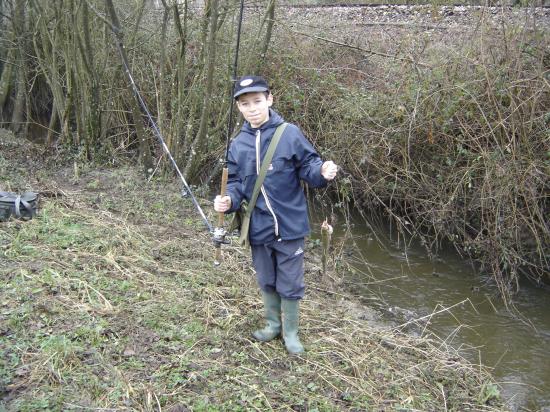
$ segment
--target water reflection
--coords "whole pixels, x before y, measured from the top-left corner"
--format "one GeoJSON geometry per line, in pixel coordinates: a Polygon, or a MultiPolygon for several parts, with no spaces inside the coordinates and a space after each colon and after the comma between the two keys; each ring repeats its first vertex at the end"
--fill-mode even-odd
{"type": "Polygon", "coordinates": [[[433,334],[444,342],[458,349],[471,361],[492,368],[493,375],[501,385],[501,393],[508,403],[507,407],[514,411],[550,411],[550,311],[550,293],[526,283],[521,285],[521,292],[515,299],[516,315],[507,309],[498,296],[498,290],[494,287],[465,260],[450,248],[441,251],[436,258],[430,259],[425,250],[417,241],[406,246],[396,235],[389,237],[390,227],[379,229],[377,233],[369,232],[362,220],[356,219],[355,224],[347,234],[335,227],[334,243],[345,242],[341,256],[355,269],[344,275],[346,283],[352,282],[359,293],[377,301],[380,309],[394,319],[395,324],[416,325],[411,331],[422,335],[433,334]],[[419,318],[423,318],[423,322],[413,322],[419,318]]]}

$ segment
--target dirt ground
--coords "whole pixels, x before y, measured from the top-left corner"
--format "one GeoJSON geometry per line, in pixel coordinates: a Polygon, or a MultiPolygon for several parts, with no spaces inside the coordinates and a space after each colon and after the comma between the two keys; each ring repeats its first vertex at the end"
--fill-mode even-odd
{"type": "MultiPolygon", "coordinates": [[[[181,197],[179,185],[170,173],[159,173],[147,181],[140,176],[137,168],[122,162],[109,165],[85,164],[67,150],[50,151],[1,131],[0,138],[0,190],[19,192],[29,190],[40,193],[39,215],[26,222],[11,219],[0,226],[0,410],[15,411],[59,410],[160,411],[234,411],[263,410],[326,411],[501,410],[498,389],[482,366],[467,363],[457,352],[440,342],[413,337],[388,324],[335,281],[340,274],[332,269],[329,277],[321,274],[318,250],[312,245],[307,252],[306,277],[310,287],[301,307],[302,319],[301,336],[306,349],[305,355],[289,357],[280,339],[263,345],[251,339],[250,332],[261,323],[262,306],[248,252],[234,245],[223,246],[223,265],[213,267],[213,247],[205,227],[189,199],[181,197]]],[[[212,222],[215,217],[209,200],[199,201],[212,222]]]]}

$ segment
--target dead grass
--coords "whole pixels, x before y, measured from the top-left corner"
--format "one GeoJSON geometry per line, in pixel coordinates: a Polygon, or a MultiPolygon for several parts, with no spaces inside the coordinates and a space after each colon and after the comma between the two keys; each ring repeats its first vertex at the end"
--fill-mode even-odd
{"type": "MultiPolygon", "coordinates": [[[[8,176],[15,191],[25,185],[49,195],[42,198],[39,218],[27,222],[11,221],[0,225],[0,366],[1,407],[11,411],[62,410],[210,411],[221,410],[291,410],[302,411],[369,410],[383,411],[446,410],[500,410],[489,375],[478,365],[470,365],[454,351],[438,342],[415,338],[363,319],[367,310],[328,280],[317,288],[310,288],[302,307],[302,337],[307,351],[304,356],[288,357],[280,340],[264,345],[251,340],[250,331],[261,323],[261,304],[247,252],[233,246],[224,247],[224,264],[219,268],[213,268],[213,247],[189,201],[180,198],[172,179],[159,178],[146,184],[132,168],[105,169],[82,165],[78,180],[72,175],[73,165],[26,174],[24,167],[8,176]]],[[[2,138],[1,164],[7,172],[33,147],[7,136],[2,138]]],[[[320,274],[318,259],[311,255],[306,265],[309,285],[319,280],[320,274]]],[[[212,210],[207,201],[202,201],[206,211],[212,210]]]]}

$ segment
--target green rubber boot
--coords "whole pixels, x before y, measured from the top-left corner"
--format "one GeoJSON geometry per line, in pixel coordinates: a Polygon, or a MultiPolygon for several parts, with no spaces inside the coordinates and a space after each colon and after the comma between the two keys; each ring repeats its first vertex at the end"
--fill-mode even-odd
{"type": "Polygon", "coordinates": [[[279,336],[281,332],[281,299],[278,293],[261,291],[264,304],[264,314],[267,325],[262,329],[257,330],[253,332],[253,337],[257,340],[263,342],[267,342],[272,340],[279,336]]]}
{"type": "Polygon", "coordinates": [[[298,337],[299,309],[299,300],[281,299],[281,308],[283,316],[283,337],[287,351],[291,354],[299,354],[305,351],[298,337]]]}

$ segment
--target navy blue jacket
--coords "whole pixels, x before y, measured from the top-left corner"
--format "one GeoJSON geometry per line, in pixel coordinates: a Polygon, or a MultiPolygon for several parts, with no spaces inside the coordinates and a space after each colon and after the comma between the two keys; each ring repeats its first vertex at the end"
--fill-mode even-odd
{"type": "MultiPolygon", "coordinates": [[[[260,193],[251,216],[249,236],[250,243],[254,245],[263,244],[273,240],[278,236],[284,240],[298,239],[310,234],[306,198],[300,183],[300,178],[313,187],[323,187],[328,183],[321,174],[322,160],[297,126],[288,124],[277,146],[263,184],[265,191],[260,193]]],[[[259,132],[259,141],[260,159],[263,159],[276,129],[284,121],[280,115],[270,109],[269,120],[257,129],[251,127],[250,122],[245,122],[240,132],[230,145],[227,165],[229,173],[227,189],[227,194],[231,197],[232,207],[227,213],[236,211],[243,199],[250,200],[257,177],[256,158],[256,141],[259,132]]]]}

